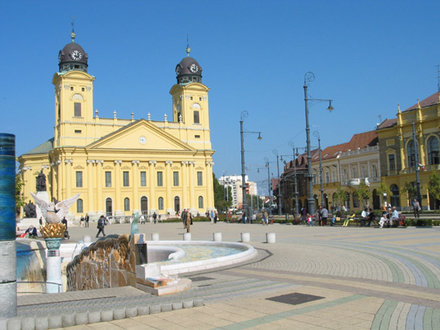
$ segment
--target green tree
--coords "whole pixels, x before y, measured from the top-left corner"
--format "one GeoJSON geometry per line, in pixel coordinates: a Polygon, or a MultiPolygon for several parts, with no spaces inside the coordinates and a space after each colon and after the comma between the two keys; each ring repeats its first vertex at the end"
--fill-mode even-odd
{"type": "Polygon", "coordinates": [[[339,186],[337,189],[337,190],[335,193],[335,201],[332,201],[336,204],[340,206],[344,205],[346,201],[346,191],[344,190],[339,186]]]}
{"type": "Polygon", "coordinates": [[[439,198],[440,200],[440,173],[438,172],[433,172],[430,177],[428,183],[428,190],[432,197],[433,197],[438,200],[439,198]]]}
{"type": "Polygon", "coordinates": [[[415,182],[405,182],[402,187],[401,190],[403,193],[407,193],[408,195],[409,206],[410,204],[411,206],[411,201],[412,199],[417,197],[417,190],[415,182]]]}
{"type": "MultiPolygon", "coordinates": [[[[383,199],[385,193],[389,198],[391,198],[391,191],[389,187],[383,182],[382,181],[377,189],[377,191],[383,199]]],[[[390,200],[389,201],[387,197],[387,199],[388,204],[390,200]]]]}
{"type": "Polygon", "coordinates": [[[228,199],[226,202],[225,197],[225,187],[219,183],[215,176],[214,172],[213,174],[214,196],[214,204],[216,209],[219,210],[226,210],[231,206],[232,202],[232,196],[229,189],[228,190],[228,199]]]}
{"type": "Polygon", "coordinates": [[[16,175],[15,185],[16,187],[15,193],[16,207],[16,214],[18,215],[20,214],[21,206],[22,208],[25,204],[25,202],[24,197],[22,193],[22,189],[24,184],[20,176],[21,175],[16,175]]]}
{"type": "Polygon", "coordinates": [[[248,194],[246,195],[247,199],[247,203],[249,207],[252,205],[254,210],[260,209],[262,206],[263,202],[259,196],[257,195],[250,195],[248,194]],[[251,201],[252,198],[252,203],[251,201]]]}
{"type": "Polygon", "coordinates": [[[364,182],[360,182],[360,184],[356,190],[355,189],[355,193],[359,199],[363,201],[364,207],[369,205],[368,201],[369,201],[371,194],[370,188],[364,182]]]}

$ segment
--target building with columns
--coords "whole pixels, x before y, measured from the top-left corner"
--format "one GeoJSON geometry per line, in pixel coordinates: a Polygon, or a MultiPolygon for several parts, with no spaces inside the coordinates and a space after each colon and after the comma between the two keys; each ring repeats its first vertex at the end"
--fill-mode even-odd
{"type": "MultiPolygon", "coordinates": [[[[379,188],[381,179],[379,149],[377,133],[373,131],[355,134],[348,142],[327,147],[321,151],[321,162],[318,148],[311,151],[312,161],[313,187],[313,193],[316,209],[322,204],[328,208],[337,207],[340,203],[337,199],[337,189],[342,189],[346,195],[344,204],[347,209],[359,209],[363,207],[362,202],[357,197],[356,190],[363,181],[371,191],[372,197],[369,203],[371,207],[380,208],[379,188]],[[322,178],[323,198],[321,200],[321,180],[322,178]],[[322,176],[319,170],[322,169],[322,176]]],[[[299,209],[307,206],[308,193],[307,186],[307,156],[305,152],[296,158],[294,163],[290,162],[285,165],[281,185],[284,211],[289,212],[295,208],[294,183],[294,175],[296,171],[297,181],[298,203],[299,209]]],[[[278,184],[274,189],[275,195],[278,195],[278,184]]]]}
{"type": "Polygon", "coordinates": [[[411,184],[415,189],[419,180],[420,192],[420,203],[424,209],[440,209],[440,202],[429,191],[429,181],[432,174],[440,172],[440,92],[437,92],[402,111],[398,106],[396,118],[384,120],[377,129],[379,139],[382,179],[391,192],[388,202],[400,209],[412,209],[411,202],[418,195],[405,190],[405,185],[411,184]],[[417,180],[417,172],[420,178],[417,180]]]}
{"type": "Polygon", "coordinates": [[[93,106],[93,82],[96,78],[88,73],[88,55],[75,40],[75,33],[71,32],[72,41],[59,52],[59,70],[53,76],[55,103],[55,114],[54,137],[19,157],[20,170],[24,183],[24,198],[30,199],[30,192],[36,192],[36,177],[42,171],[46,175],[49,198],[63,200],[80,192],[76,205],[70,209],[76,217],[83,216],[87,213],[91,215],[130,215],[134,212],[166,214],[172,215],[185,208],[201,214],[214,207],[212,159],[213,152],[210,139],[208,95],[209,88],[202,83],[202,68],[195,59],[189,56],[190,50],[188,46],[186,55],[176,67],[177,83],[171,87],[172,116],[165,115],[163,121],[151,121],[149,112],[144,119],[134,119],[134,114],[128,119],[119,119],[115,110],[112,118],[101,118],[93,106]]]}

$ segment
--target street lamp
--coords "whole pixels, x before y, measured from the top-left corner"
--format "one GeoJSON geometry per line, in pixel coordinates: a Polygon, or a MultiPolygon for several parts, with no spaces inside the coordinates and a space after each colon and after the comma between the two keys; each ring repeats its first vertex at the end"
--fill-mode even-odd
{"type": "Polygon", "coordinates": [[[282,215],[282,197],[281,180],[279,168],[279,156],[278,151],[274,149],[273,152],[274,156],[275,154],[277,158],[277,167],[278,185],[278,215],[282,215]]]}
{"type": "MultiPolygon", "coordinates": [[[[245,160],[244,139],[244,133],[251,134],[258,134],[258,140],[262,140],[261,133],[262,132],[244,131],[243,128],[243,119],[247,117],[249,112],[245,111],[241,111],[240,126],[241,148],[241,158],[242,180],[242,190],[243,204],[243,208],[244,212],[247,212],[247,205],[246,190],[247,186],[246,182],[245,165],[245,160]]],[[[249,223],[251,223],[251,217],[248,218],[250,219],[249,223]]],[[[249,216],[248,212],[247,215],[249,216]]]]}
{"type": "Polygon", "coordinates": [[[292,150],[293,160],[292,160],[294,171],[294,182],[293,180],[294,186],[294,190],[295,206],[295,210],[294,219],[295,219],[299,212],[298,207],[299,209],[298,193],[297,178],[296,159],[297,155],[298,157],[298,148],[295,149],[293,142],[289,142],[289,146],[293,147],[292,148],[292,150]]]}
{"type": "Polygon", "coordinates": [[[332,103],[332,99],[316,99],[308,98],[307,91],[308,87],[307,83],[309,83],[313,81],[315,77],[312,72],[307,72],[304,76],[304,94],[305,108],[306,130],[307,157],[308,177],[308,210],[310,214],[314,214],[315,209],[314,206],[313,189],[311,159],[310,134],[309,120],[308,101],[320,101],[329,102],[329,106],[328,106],[327,110],[331,111],[333,110],[332,103]]]}
{"type": "Polygon", "coordinates": [[[421,208],[422,206],[422,201],[420,189],[420,175],[419,162],[418,147],[418,143],[416,137],[415,128],[415,124],[413,121],[412,126],[412,132],[413,138],[414,144],[413,142],[415,156],[416,176],[416,185],[417,199],[419,202],[421,208]]]}
{"type": "Polygon", "coordinates": [[[320,135],[318,131],[314,131],[314,136],[318,138],[318,142],[319,158],[319,170],[320,186],[321,202],[320,204],[323,208],[324,206],[324,190],[322,172],[323,172],[322,165],[322,154],[320,140],[320,135]]]}

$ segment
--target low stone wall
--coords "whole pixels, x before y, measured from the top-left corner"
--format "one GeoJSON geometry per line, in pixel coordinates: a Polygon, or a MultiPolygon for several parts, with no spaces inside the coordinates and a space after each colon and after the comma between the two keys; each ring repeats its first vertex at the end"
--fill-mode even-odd
{"type": "Polygon", "coordinates": [[[122,235],[118,237],[112,236],[99,240],[85,249],[68,264],[66,269],[67,279],[67,291],[96,289],[101,288],[118,287],[130,285],[136,288],[136,264],[135,247],[134,242],[129,240],[129,235],[122,235]]]}

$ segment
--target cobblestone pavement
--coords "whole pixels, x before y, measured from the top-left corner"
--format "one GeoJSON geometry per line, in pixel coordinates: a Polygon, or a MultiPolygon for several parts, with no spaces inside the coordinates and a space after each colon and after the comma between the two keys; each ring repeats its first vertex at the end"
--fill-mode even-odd
{"type": "MultiPolygon", "coordinates": [[[[274,224],[269,226],[219,223],[196,223],[192,228],[192,240],[212,240],[213,232],[221,232],[224,241],[240,241],[240,232],[250,232],[251,243],[259,252],[259,259],[245,265],[208,273],[191,275],[194,287],[185,294],[203,298],[204,306],[129,318],[115,321],[96,323],[72,327],[76,329],[233,329],[253,328],[258,329],[440,329],[440,228],[400,228],[390,229],[343,227],[310,227],[274,224]],[[264,243],[268,232],[276,233],[276,244],[264,243]],[[272,298],[292,294],[288,302],[279,302],[272,298]]],[[[161,240],[181,240],[184,232],[181,224],[151,224],[139,225],[139,231],[148,234],[159,233],[161,240]]],[[[85,235],[95,236],[96,228],[79,228],[71,227],[70,232],[73,240],[79,240],[85,235]]],[[[105,228],[107,234],[129,232],[129,225],[111,225],[105,228]]]]}

